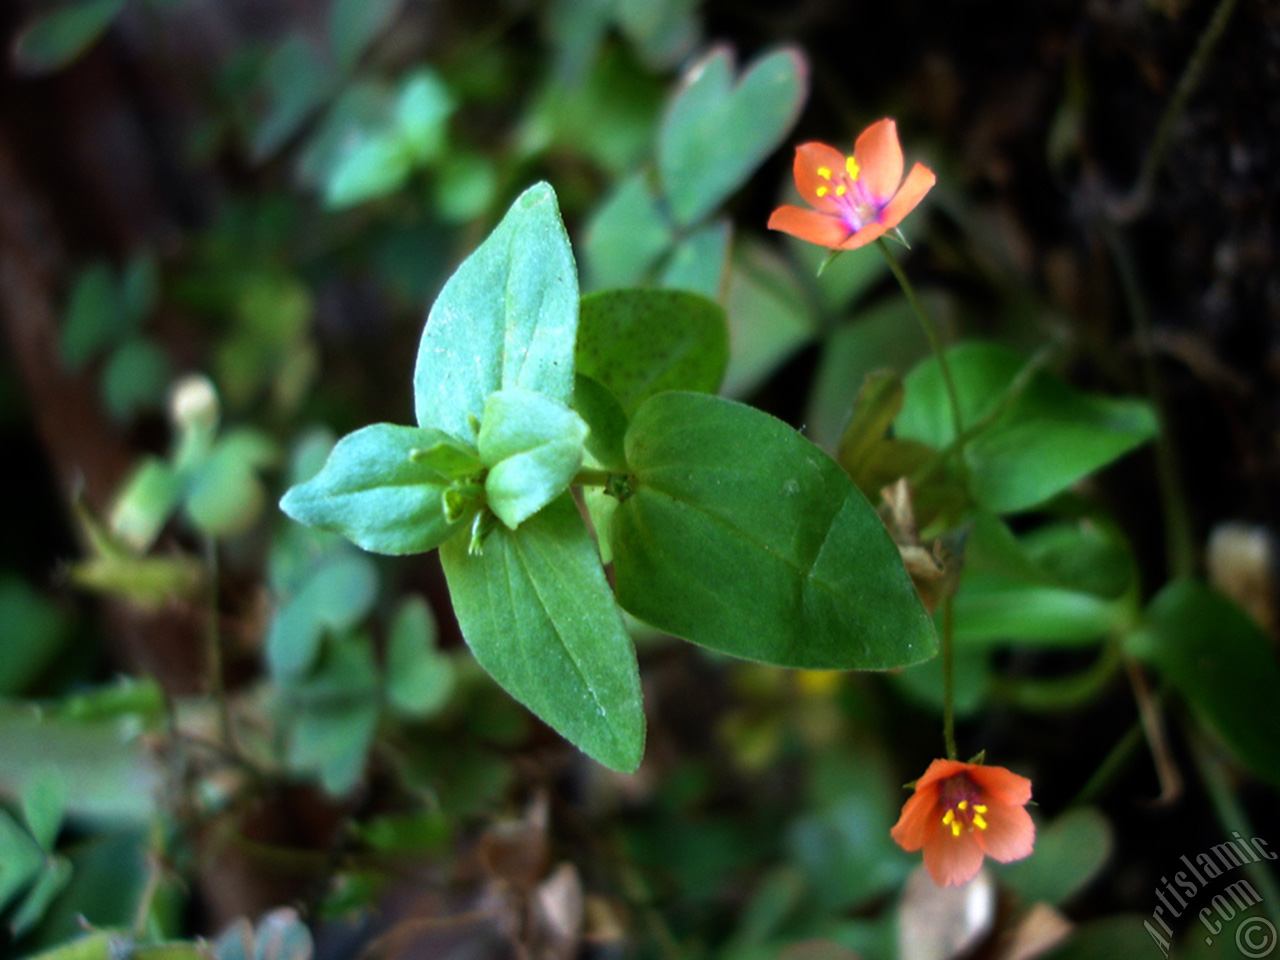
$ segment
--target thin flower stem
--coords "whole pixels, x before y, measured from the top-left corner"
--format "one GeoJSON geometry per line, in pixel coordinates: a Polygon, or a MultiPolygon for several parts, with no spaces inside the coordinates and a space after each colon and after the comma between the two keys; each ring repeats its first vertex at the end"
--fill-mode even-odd
{"type": "Polygon", "coordinates": [[[229,701],[224,678],[224,669],[218,600],[218,556],[216,543],[211,537],[205,539],[206,574],[208,578],[206,601],[206,652],[210,694],[215,701],[221,738],[227,749],[234,752],[236,748],[229,701]]]}
{"type": "MultiPolygon", "coordinates": [[[[876,242],[918,319],[937,361],[946,392],[955,441],[962,447],[964,432],[957,390],[938,329],[920,301],[914,288],[896,256],[884,239],[880,238],[876,242]]],[[[943,626],[941,640],[941,651],[943,670],[944,741],[948,759],[954,760],[958,758],[954,727],[954,694],[953,589],[949,589],[943,600],[943,626]]]]}
{"type": "Polygon", "coordinates": [[[1153,694],[1140,665],[1132,659],[1127,659],[1125,663],[1139,712],[1139,716],[1146,736],[1161,787],[1161,795],[1154,801],[1158,804],[1171,804],[1182,792],[1183,786],[1182,777],[1172,754],[1164,721],[1164,715],[1158,700],[1153,694]]]}
{"type": "MultiPolygon", "coordinates": [[[[1228,780],[1228,771],[1203,735],[1197,731],[1191,731],[1190,742],[1194,759],[1220,824],[1225,831],[1237,833],[1245,838],[1253,836],[1252,827],[1246,814],[1228,780]]],[[[1264,905],[1263,910],[1268,913],[1276,924],[1280,926],[1280,888],[1272,871],[1262,861],[1247,861],[1243,866],[1244,871],[1257,890],[1264,905]]]]}
{"type": "Polygon", "coordinates": [[[1117,775],[1123,770],[1134,751],[1138,749],[1144,738],[1144,728],[1141,720],[1136,720],[1113,747],[1074,799],[1068,804],[1068,808],[1090,804],[1100,798],[1117,775]]]}
{"type": "Polygon", "coordinates": [[[1115,208],[1114,213],[1120,220],[1131,220],[1143,212],[1149,203],[1154,190],[1156,179],[1165,163],[1173,140],[1175,129],[1192,95],[1198,86],[1214,50],[1222,38],[1238,0],[1220,0],[1179,80],[1174,92],[1165,106],[1133,189],[1115,208]]]}
{"type": "Polygon", "coordinates": [[[944,741],[948,760],[958,760],[958,753],[955,739],[954,708],[954,657],[953,628],[953,606],[954,588],[949,588],[943,600],[943,625],[941,641],[943,666],[944,722],[944,741]]]}
{"type": "Polygon", "coordinates": [[[963,435],[963,429],[958,394],[940,335],[935,324],[923,307],[914,288],[902,267],[900,261],[882,237],[876,242],[914,311],[929,342],[932,351],[938,363],[948,398],[954,435],[958,438],[963,435]]]}

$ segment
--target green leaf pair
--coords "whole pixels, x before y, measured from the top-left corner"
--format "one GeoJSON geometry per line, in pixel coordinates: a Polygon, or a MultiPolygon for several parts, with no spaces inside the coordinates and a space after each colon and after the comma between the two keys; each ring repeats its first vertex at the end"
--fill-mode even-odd
{"type": "Polygon", "coordinates": [[[693,293],[621,290],[587,297],[579,304],[575,266],[550,187],[541,183],[522,194],[490,237],[458,268],[431,309],[418,352],[414,381],[417,427],[375,424],[340,440],[319,474],[287,492],[280,505],[294,519],[340,533],[368,550],[399,554],[439,547],[458,622],[478,662],[509,692],[587,753],[616,770],[635,770],[643,751],[644,723],[635,653],[617,605],[664,630],[736,656],[790,666],[880,670],[923,660],[934,651],[933,629],[880,519],[832,459],[781,421],[742,405],[705,395],[721,382],[728,355],[723,310],[693,293]],[[615,564],[617,603],[609,588],[596,546],[568,490],[575,481],[593,486],[584,499],[615,564]]]}

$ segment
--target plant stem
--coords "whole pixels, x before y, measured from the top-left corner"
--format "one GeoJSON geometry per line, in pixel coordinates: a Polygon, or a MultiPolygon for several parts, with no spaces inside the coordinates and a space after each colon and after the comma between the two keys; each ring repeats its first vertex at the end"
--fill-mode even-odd
{"type": "Polygon", "coordinates": [[[1150,201],[1157,177],[1167,158],[1177,123],[1181,118],[1192,95],[1199,84],[1213,52],[1223,35],[1236,5],[1236,0],[1220,0],[1217,5],[1161,116],[1134,186],[1128,195],[1116,207],[1113,212],[1119,220],[1131,220],[1143,212],[1150,201]]]}
{"type": "Polygon", "coordinates": [[[221,738],[227,749],[235,752],[234,734],[229,702],[225,685],[218,599],[218,558],[216,542],[210,537],[205,539],[205,551],[208,586],[206,598],[206,652],[210,694],[214,699],[218,717],[221,738]]]}
{"type": "Polygon", "coordinates": [[[1068,809],[1094,802],[1123,768],[1130,756],[1143,741],[1144,728],[1141,720],[1136,720],[1107,755],[1074,799],[1068,805],[1068,809]]]}
{"type": "MultiPolygon", "coordinates": [[[[1195,761],[1219,822],[1225,831],[1238,833],[1244,837],[1251,837],[1252,827],[1244,810],[1227,780],[1227,771],[1203,735],[1197,731],[1191,731],[1190,743],[1195,761]]],[[[1243,865],[1244,871],[1256,888],[1264,904],[1264,909],[1276,924],[1280,926],[1280,889],[1272,872],[1260,861],[1250,861],[1243,865]]]]}
{"type": "Polygon", "coordinates": [[[941,640],[943,667],[943,683],[944,741],[948,759],[953,760],[959,759],[955,738],[954,723],[954,653],[953,630],[953,607],[954,587],[948,589],[943,601],[943,627],[941,640]]]}
{"type": "Polygon", "coordinates": [[[932,319],[925,310],[914,288],[897,258],[885,240],[882,238],[876,241],[919,321],[938,364],[948,398],[954,435],[959,438],[963,432],[958,394],[940,335],[932,319]]]}
{"type": "Polygon", "coordinates": [[[1181,794],[1183,787],[1181,774],[1173,758],[1158,697],[1153,695],[1140,665],[1132,659],[1126,659],[1125,664],[1133,690],[1143,728],[1161,787],[1161,795],[1154,801],[1158,804],[1170,804],[1181,794]]]}
{"type": "Polygon", "coordinates": [[[601,469],[584,468],[578,471],[572,482],[573,486],[607,487],[613,472],[601,469]]]}

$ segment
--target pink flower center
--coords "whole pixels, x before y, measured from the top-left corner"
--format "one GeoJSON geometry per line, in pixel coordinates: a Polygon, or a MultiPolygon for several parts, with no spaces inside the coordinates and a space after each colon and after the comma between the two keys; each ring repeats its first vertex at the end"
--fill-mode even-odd
{"type": "Polygon", "coordinates": [[[831,199],[839,206],[841,218],[853,233],[872,222],[878,222],[882,211],[888,200],[881,202],[870,194],[860,176],[861,170],[855,158],[849,155],[846,159],[844,170],[833,171],[825,167],[818,168],[817,175],[829,184],[819,185],[815,191],[818,197],[831,199]]]}
{"type": "Polygon", "coordinates": [[[988,813],[988,806],[981,802],[984,798],[982,792],[966,774],[959,774],[943,780],[939,787],[939,796],[943,810],[942,823],[949,828],[953,837],[960,837],[962,833],[976,830],[985,830],[989,827],[984,815],[988,813]]]}

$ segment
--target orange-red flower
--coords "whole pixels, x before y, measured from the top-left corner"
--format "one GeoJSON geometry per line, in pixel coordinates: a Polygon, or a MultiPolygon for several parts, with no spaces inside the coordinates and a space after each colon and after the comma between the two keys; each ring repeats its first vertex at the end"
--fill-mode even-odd
{"type": "Polygon", "coordinates": [[[1003,863],[1024,858],[1032,852],[1036,828],[1024,806],[1031,799],[1031,781],[1004,768],[940,759],[933,761],[923,776],[916,782],[914,794],[907,800],[897,824],[891,829],[891,837],[909,853],[924,848],[924,865],[938,885],[951,886],[966,883],[978,873],[985,854],[1003,863]]]}
{"type": "Polygon", "coordinates": [[[813,210],[787,205],[775,209],[767,226],[830,249],[850,250],[866,245],[898,225],[936,182],[935,174],[918,162],[903,181],[904,160],[893,119],[883,119],[871,125],[857,138],[852,155],[847,157],[834,148],[815,141],[798,146],[793,171],[798,192],[813,210]]]}

